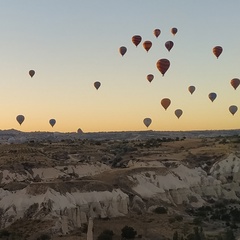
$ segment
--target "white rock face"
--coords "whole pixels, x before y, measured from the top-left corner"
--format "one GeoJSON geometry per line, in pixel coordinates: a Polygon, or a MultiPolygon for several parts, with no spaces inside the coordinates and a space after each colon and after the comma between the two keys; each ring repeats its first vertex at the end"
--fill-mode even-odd
{"type": "Polygon", "coordinates": [[[139,162],[135,166],[133,161],[128,165],[135,170],[129,171],[128,180],[132,182],[132,193],[136,193],[130,203],[129,196],[120,189],[116,189],[103,191],[84,191],[76,188],[68,189],[63,193],[51,187],[52,182],[57,179],[73,173],[80,177],[87,176],[92,176],[110,170],[109,166],[100,163],[93,165],[88,164],[72,166],[61,166],[53,168],[41,168],[23,172],[11,172],[7,170],[0,171],[0,180],[1,184],[10,184],[13,182],[31,182],[37,177],[40,182],[31,184],[19,190],[6,190],[0,188],[0,227],[3,228],[8,226],[18,219],[26,217],[34,219],[55,219],[55,226],[52,231],[66,234],[75,227],[79,227],[84,223],[88,223],[89,218],[110,218],[127,215],[129,210],[138,212],[147,211],[152,208],[143,200],[150,200],[152,206],[156,206],[161,201],[175,205],[186,203],[190,204],[195,207],[201,206],[205,202],[204,197],[234,199],[239,199],[240,193],[239,185],[240,179],[240,159],[232,153],[227,158],[214,164],[209,175],[205,171],[200,168],[191,169],[178,162],[177,167],[170,169],[164,169],[164,171],[155,171],[156,167],[163,170],[164,166],[156,161],[150,162],[148,164],[139,162]],[[32,191],[33,184],[38,191],[32,191]],[[229,182],[229,176],[233,179],[229,182]]]}

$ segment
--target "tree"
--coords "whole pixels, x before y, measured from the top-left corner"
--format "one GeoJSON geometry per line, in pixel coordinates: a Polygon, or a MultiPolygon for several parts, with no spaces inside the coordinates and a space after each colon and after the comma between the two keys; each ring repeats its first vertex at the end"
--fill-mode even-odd
{"type": "Polygon", "coordinates": [[[105,230],[98,236],[97,240],[112,240],[114,234],[113,231],[109,230],[105,230]]]}
{"type": "Polygon", "coordinates": [[[227,229],[225,233],[225,235],[224,239],[229,240],[236,240],[236,239],[232,230],[231,229],[227,229]]]}
{"type": "Polygon", "coordinates": [[[134,239],[137,234],[137,233],[134,229],[134,228],[127,226],[126,226],[120,231],[122,231],[121,235],[123,239],[134,239]]]}
{"type": "Polygon", "coordinates": [[[173,236],[173,240],[179,240],[178,233],[179,232],[175,231],[173,236]]]}

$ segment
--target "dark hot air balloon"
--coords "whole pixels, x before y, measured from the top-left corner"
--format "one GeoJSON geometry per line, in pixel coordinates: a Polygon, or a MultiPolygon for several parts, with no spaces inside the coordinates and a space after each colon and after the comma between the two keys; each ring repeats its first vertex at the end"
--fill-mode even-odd
{"type": "Polygon", "coordinates": [[[154,75],[152,74],[148,74],[147,76],[147,80],[150,82],[154,79],[154,75]]]}
{"type": "Polygon", "coordinates": [[[170,105],[171,104],[171,100],[168,98],[164,98],[161,100],[161,104],[166,111],[167,109],[170,105]]]}
{"type": "Polygon", "coordinates": [[[134,35],[132,38],[132,40],[133,44],[137,47],[140,43],[142,39],[143,38],[139,35],[134,35]]]}
{"type": "Polygon", "coordinates": [[[144,41],[143,45],[144,49],[148,52],[152,46],[152,42],[150,41],[144,41]]]}
{"type": "Polygon", "coordinates": [[[146,127],[149,127],[152,122],[151,118],[145,118],[143,121],[146,127]]]}
{"type": "Polygon", "coordinates": [[[17,121],[20,125],[24,122],[25,118],[23,115],[18,115],[16,118],[17,121]]]}
{"type": "Polygon", "coordinates": [[[233,88],[236,90],[240,83],[240,80],[237,78],[233,78],[230,82],[233,88]]]}
{"type": "Polygon", "coordinates": [[[215,46],[213,49],[213,54],[218,58],[221,54],[223,50],[224,49],[220,46],[215,46]]]}
{"type": "Polygon", "coordinates": [[[161,30],[159,29],[155,29],[153,32],[156,38],[158,38],[161,33],[161,30]]]}
{"type": "Polygon", "coordinates": [[[49,123],[52,127],[56,124],[56,120],[55,119],[51,119],[50,118],[49,123]]]}
{"type": "Polygon", "coordinates": [[[29,74],[32,78],[35,74],[35,71],[34,70],[30,70],[29,73],[29,74]]]}
{"type": "Polygon", "coordinates": [[[183,113],[184,112],[180,109],[176,109],[175,112],[175,116],[176,114],[177,118],[180,118],[183,113]]]}
{"type": "Polygon", "coordinates": [[[157,61],[156,65],[158,69],[162,74],[164,77],[164,75],[170,66],[170,61],[167,59],[161,59],[157,61]]]}
{"type": "Polygon", "coordinates": [[[178,29],[174,27],[171,29],[171,32],[174,36],[178,31],[178,29]]]}
{"type": "Polygon", "coordinates": [[[189,85],[188,90],[192,95],[195,90],[195,86],[190,86],[189,85]]]}
{"type": "Polygon", "coordinates": [[[165,44],[165,46],[168,50],[169,52],[171,50],[174,45],[175,44],[171,41],[167,41],[165,44]]]}
{"type": "Polygon", "coordinates": [[[123,56],[125,56],[123,55],[127,52],[127,48],[125,46],[121,46],[119,49],[120,54],[123,56]]]}
{"type": "Polygon", "coordinates": [[[209,98],[212,102],[216,99],[217,95],[216,93],[213,92],[209,93],[208,98],[209,96],[209,98]]]}
{"type": "Polygon", "coordinates": [[[237,106],[233,105],[232,104],[229,108],[230,113],[233,115],[237,112],[238,108],[237,106]]]}
{"type": "Polygon", "coordinates": [[[101,85],[102,84],[98,81],[97,81],[95,82],[94,83],[94,87],[98,90],[101,85]]]}

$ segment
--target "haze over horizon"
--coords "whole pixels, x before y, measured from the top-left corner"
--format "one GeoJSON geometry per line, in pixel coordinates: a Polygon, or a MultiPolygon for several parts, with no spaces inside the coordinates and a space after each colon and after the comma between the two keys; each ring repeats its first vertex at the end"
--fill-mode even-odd
{"type": "Polygon", "coordinates": [[[0,84],[2,111],[0,129],[15,129],[26,132],[37,131],[76,132],[79,127],[85,132],[130,131],[152,130],[157,131],[173,131],[239,129],[240,109],[233,116],[229,111],[229,106],[234,105],[240,107],[240,87],[235,90],[230,83],[231,79],[240,77],[240,49],[239,45],[240,35],[237,30],[239,26],[238,13],[240,2],[228,3],[222,0],[195,2],[187,0],[183,3],[176,0],[166,2],[155,0],[149,2],[136,0],[130,1],[124,0],[119,3],[108,0],[101,2],[96,0],[67,2],[62,0],[23,1],[12,0],[7,2],[2,2],[0,13],[2,36],[0,84]],[[169,59],[171,65],[163,78],[155,63],[163,58],[169,59]],[[217,60],[212,51],[213,46],[223,46],[223,52],[217,60]],[[162,98],[171,98],[171,104],[166,111],[160,104],[162,98]],[[142,36],[142,42],[136,47],[132,42],[132,36],[137,34],[142,36]],[[147,40],[152,41],[152,47],[147,53],[141,44],[147,40]],[[19,114],[25,115],[25,119],[21,127],[15,119],[19,114]],[[173,41],[174,45],[169,53],[165,47],[165,41],[173,41]],[[152,123],[147,129],[143,122],[144,118],[152,118],[152,123]],[[121,46],[127,47],[127,53],[122,57],[118,51],[121,46]],[[182,109],[183,113],[179,120],[174,113],[175,109],[182,109]],[[213,102],[207,97],[212,91],[218,95],[213,102]],[[152,32],[156,27],[162,31],[157,39],[152,32]],[[188,90],[189,85],[193,85],[197,88],[192,95],[188,90]],[[149,73],[155,76],[150,84],[146,78],[149,73]],[[179,30],[176,35],[171,34],[171,27],[175,27],[179,30]],[[94,84],[97,80],[102,84],[97,91],[94,84]],[[53,128],[49,123],[49,119],[57,119],[53,128]],[[28,72],[33,69],[36,74],[31,78],[28,72]]]}

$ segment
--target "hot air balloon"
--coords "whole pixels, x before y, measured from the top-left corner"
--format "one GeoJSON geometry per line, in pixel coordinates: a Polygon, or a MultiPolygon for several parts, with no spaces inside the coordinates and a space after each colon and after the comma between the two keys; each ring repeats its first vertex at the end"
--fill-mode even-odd
{"type": "Polygon", "coordinates": [[[188,90],[192,95],[195,90],[195,86],[190,86],[189,85],[188,90]]]}
{"type": "Polygon", "coordinates": [[[180,109],[176,109],[175,112],[175,116],[176,114],[177,118],[180,118],[183,113],[184,112],[180,109]]]}
{"type": "Polygon", "coordinates": [[[149,127],[152,122],[151,118],[146,118],[143,120],[143,124],[144,123],[146,127],[149,127]]]}
{"type": "Polygon", "coordinates": [[[52,127],[56,124],[56,120],[55,119],[51,119],[50,118],[49,123],[52,127]]]}
{"type": "Polygon", "coordinates": [[[77,132],[78,134],[82,134],[83,132],[81,128],[78,128],[77,132]]]}
{"type": "Polygon", "coordinates": [[[230,113],[233,115],[237,112],[238,108],[237,106],[233,105],[232,104],[229,108],[230,113]]]}
{"type": "Polygon", "coordinates": [[[120,54],[123,56],[125,56],[123,55],[127,52],[127,48],[125,46],[121,46],[119,49],[120,54]]]}
{"type": "Polygon", "coordinates": [[[132,40],[133,44],[137,47],[140,43],[142,39],[143,38],[139,35],[134,35],[132,38],[132,40]]]}
{"type": "Polygon", "coordinates": [[[102,84],[98,81],[97,81],[95,82],[94,83],[94,87],[98,90],[101,85],[102,84]]]}
{"type": "Polygon", "coordinates": [[[162,74],[164,77],[164,75],[170,66],[170,61],[167,59],[161,59],[157,61],[156,65],[158,69],[162,74]]]}
{"type": "Polygon", "coordinates": [[[216,99],[217,95],[216,93],[213,92],[209,93],[208,98],[209,96],[209,98],[212,102],[216,99]]]}
{"type": "Polygon", "coordinates": [[[240,80],[237,78],[233,78],[230,82],[233,88],[236,90],[240,83],[240,80]]]}
{"type": "Polygon", "coordinates": [[[223,50],[224,49],[220,46],[215,46],[213,49],[213,54],[218,58],[221,54],[223,50]]]}
{"type": "Polygon", "coordinates": [[[159,38],[157,37],[161,34],[161,30],[159,29],[155,29],[153,32],[156,38],[159,38]]]}
{"type": "Polygon", "coordinates": [[[171,29],[171,33],[174,35],[178,32],[178,29],[174,27],[174,28],[171,29]]]}
{"type": "Polygon", "coordinates": [[[20,125],[24,122],[25,118],[23,115],[18,115],[16,118],[17,121],[20,125]]]}
{"type": "Polygon", "coordinates": [[[150,74],[147,75],[147,79],[150,83],[154,78],[154,75],[150,74]]]}
{"type": "Polygon", "coordinates": [[[165,44],[165,46],[168,50],[169,52],[171,50],[174,45],[175,44],[171,41],[167,41],[165,44]]]}
{"type": "Polygon", "coordinates": [[[34,70],[30,70],[29,73],[29,74],[32,78],[35,74],[35,71],[34,70]]]}
{"type": "Polygon", "coordinates": [[[170,105],[171,104],[171,100],[168,98],[164,98],[161,100],[161,104],[166,111],[167,109],[170,105]]]}
{"type": "Polygon", "coordinates": [[[143,44],[144,49],[148,52],[152,46],[152,42],[150,41],[145,41],[143,44]]]}

